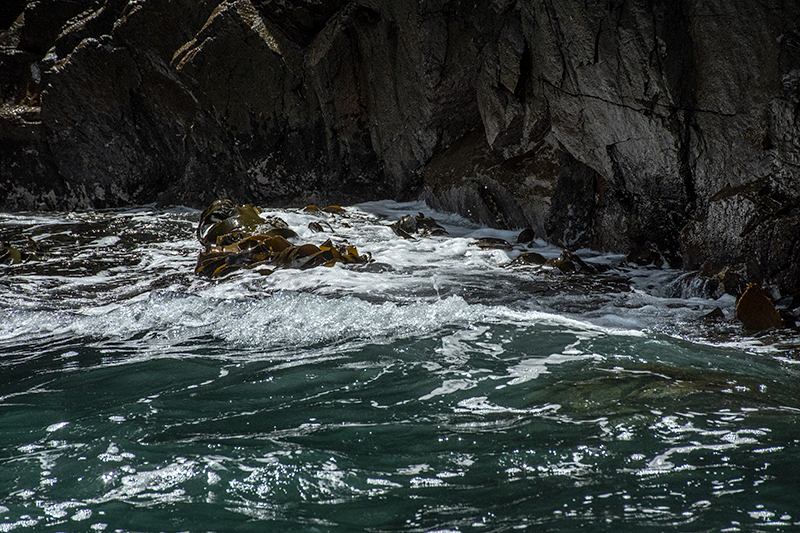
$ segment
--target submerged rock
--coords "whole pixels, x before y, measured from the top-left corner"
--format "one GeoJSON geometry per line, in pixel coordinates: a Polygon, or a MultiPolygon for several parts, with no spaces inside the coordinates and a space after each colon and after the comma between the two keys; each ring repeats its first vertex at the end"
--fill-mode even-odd
{"type": "Polygon", "coordinates": [[[779,311],[782,321],[784,327],[792,329],[798,329],[799,324],[798,323],[800,319],[794,314],[787,310],[781,309],[779,311]]]}
{"type": "MultiPolygon", "coordinates": [[[[531,266],[539,270],[564,274],[576,274],[593,275],[607,272],[611,267],[607,265],[587,262],[582,259],[576,254],[567,250],[563,250],[559,256],[554,258],[548,259],[536,252],[525,252],[516,257],[512,262],[507,265],[508,268],[531,266]]],[[[616,284],[620,280],[615,280],[616,284]]]]}
{"type": "Polygon", "coordinates": [[[634,247],[627,255],[625,261],[630,264],[641,266],[652,266],[656,268],[660,268],[664,265],[665,261],[661,253],[656,246],[651,243],[646,243],[646,244],[634,247]]]}
{"type": "Polygon", "coordinates": [[[751,330],[757,330],[778,329],[782,327],[782,320],[779,312],[767,294],[757,284],[751,284],[737,302],[736,309],[736,318],[741,321],[745,328],[751,330]]]}
{"type": "Polygon", "coordinates": [[[721,321],[726,319],[724,313],[720,307],[715,307],[713,310],[706,314],[701,317],[702,320],[713,322],[714,321],[721,321]]]}
{"type": "Polygon", "coordinates": [[[552,401],[568,409],[600,417],[609,404],[615,404],[619,414],[635,414],[653,408],[661,409],[672,402],[682,402],[686,397],[698,395],[712,398],[723,392],[751,400],[764,401],[758,379],[724,371],[646,362],[641,361],[625,367],[609,368],[606,375],[584,380],[562,382],[544,392],[536,391],[531,398],[532,402],[552,401]],[[547,394],[547,400],[542,399],[547,394]]]}
{"type": "Polygon", "coordinates": [[[579,272],[577,273],[591,274],[599,272],[599,268],[588,264],[575,254],[567,250],[564,250],[559,257],[548,260],[544,265],[554,268],[564,273],[579,272]]]}
{"type": "Polygon", "coordinates": [[[543,265],[548,261],[545,257],[540,254],[536,252],[528,252],[521,254],[511,262],[510,267],[526,265],[543,265]]]}
{"type": "Polygon", "coordinates": [[[536,235],[535,231],[531,228],[526,228],[520,232],[517,238],[517,244],[529,244],[535,239],[536,235]]]}

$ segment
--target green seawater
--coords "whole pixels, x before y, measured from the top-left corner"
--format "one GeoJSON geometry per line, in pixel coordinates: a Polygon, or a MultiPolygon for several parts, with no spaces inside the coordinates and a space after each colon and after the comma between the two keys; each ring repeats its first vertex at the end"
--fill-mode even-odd
{"type": "MultiPolygon", "coordinates": [[[[732,302],[670,292],[664,288],[681,276],[678,272],[615,269],[607,278],[568,279],[530,270],[508,270],[506,252],[476,250],[465,241],[490,230],[447,219],[450,238],[405,242],[385,228],[395,214],[421,209],[418,205],[381,203],[359,207],[340,229],[329,215],[332,228],[377,259],[365,267],[285,271],[264,277],[249,273],[221,282],[202,281],[192,274],[198,246],[193,234],[197,211],[145,209],[79,214],[1,215],[3,238],[37,243],[39,260],[0,269],[0,531],[332,531],[496,532],[501,531],[800,531],[800,365],[797,361],[798,339],[790,332],[751,336],[729,321],[708,325],[699,318],[717,305],[729,315],[732,302]]],[[[310,215],[281,213],[296,228],[310,215]]]]}

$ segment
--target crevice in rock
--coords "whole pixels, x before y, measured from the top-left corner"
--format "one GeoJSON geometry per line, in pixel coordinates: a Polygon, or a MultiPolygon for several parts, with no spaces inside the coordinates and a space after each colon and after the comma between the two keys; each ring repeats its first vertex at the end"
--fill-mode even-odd
{"type": "Polygon", "coordinates": [[[679,159],[679,171],[685,190],[687,201],[685,212],[687,218],[693,215],[697,206],[697,194],[695,188],[695,181],[692,169],[692,160],[691,143],[693,116],[691,112],[688,111],[683,114],[683,131],[679,141],[678,153],[679,159]]]}
{"type": "MultiPolygon", "coordinates": [[[[567,60],[566,56],[562,48],[562,44],[566,41],[565,39],[559,23],[557,14],[550,1],[545,1],[543,4],[546,16],[549,23],[550,29],[556,36],[556,45],[559,55],[561,70],[561,78],[558,85],[562,88],[565,84],[569,75],[568,68],[570,64],[567,60]]],[[[552,83],[548,80],[545,80],[549,83],[552,83]]]]}
{"type": "MultiPolygon", "coordinates": [[[[541,81],[559,92],[568,96],[576,98],[586,98],[596,100],[608,104],[628,109],[649,117],[654,111],[644,106],[638,107],[587,93],[577,93],[566,90],[554,84],[545,78],[541,81]]],[[[668,118],[671,112],[686,111],[692,113],[705,113],[712,114],[723,117],[735,117],[737,113],[727,113],[696,108],[686,108],[679,106],[656,103],[654,107],[662,108],[666,113],[657,115],[663,118],[668,118]]]]}

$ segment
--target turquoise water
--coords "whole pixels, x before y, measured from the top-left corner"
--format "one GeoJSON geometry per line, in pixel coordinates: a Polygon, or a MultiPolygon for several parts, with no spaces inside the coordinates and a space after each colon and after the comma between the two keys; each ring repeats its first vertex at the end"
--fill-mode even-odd
{"type": "MultiPolygon", "coordinates": [[[[568,275],[507,265],[519,251],[482,250],[470,245],[479,236],[516,237],[427,210],[423,205],[382,202],[349,208],[346,216],[277,211],[306,241],[345,240],[372,254],[375,263],[260,275],[249,271],[219,283],[195,278],[197,212],[186,209],[0,215],[2,236],[38,249],[41,260],[0,269],[0,531],[613,531],[790,531],[800,527],[800,372],[797,337],[789,333],[748,336],[733,322],[706,323],[700,317],[719,305],[729,318],[735,302],[692,293],[676,270],[627,269],[619,257],[580,252],[584,258],[615,267],[604,275],[568,275]],[[406,241],[393,235],[387,224],[420,209],[441,219],[451,236],[406,241]],[[314,235],[305,227],[322,216],[331,232],[314,235]]],[[[534,250],[552,258],[560,251],[537,242],[534,250]]]]}

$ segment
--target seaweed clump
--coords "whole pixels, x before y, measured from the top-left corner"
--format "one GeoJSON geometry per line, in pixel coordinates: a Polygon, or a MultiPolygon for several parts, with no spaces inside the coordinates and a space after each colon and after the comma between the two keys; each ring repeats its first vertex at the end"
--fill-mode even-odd
{"type": "Polygon", "coordinates": [[[36,255],[33,253],[24,251],[23,249],[13,246],[8,242],[2,242],[0,245],[0,264],[9,265],[16,265],[35,259],[36,255]]]}
{"type": "Polygon", "coordinates": [[[365,264],[371,260],[369,254],[360,255],[354,246],[335,246],[330,239],[320,245],[308,243],[294,244],[289,239],[296,238],[298,234],[289,228],[287,223],[278,217],[262,217],[259,209],[248,204],[238,206],[229,200],[218,200],[201,213],[196,236],[205,249],[199,253],[195,274],[214,279],[223,278],[241,269],[255,269],[262,274],[269,274],[280,268],[306,269],[321,266],[332,266],[337,263],[350,264],[365,264]]]}
{"type": "Polygon", "coordinates": [[[390,227],[396,235],[406,239],[414,239],[415,235],[422,236],[438,236],[447,235],[447,231],[431,217],[425,217],[424,213],[420,213],[416,216],[410,215],[406,215],[390,225],[390,227]]]}

